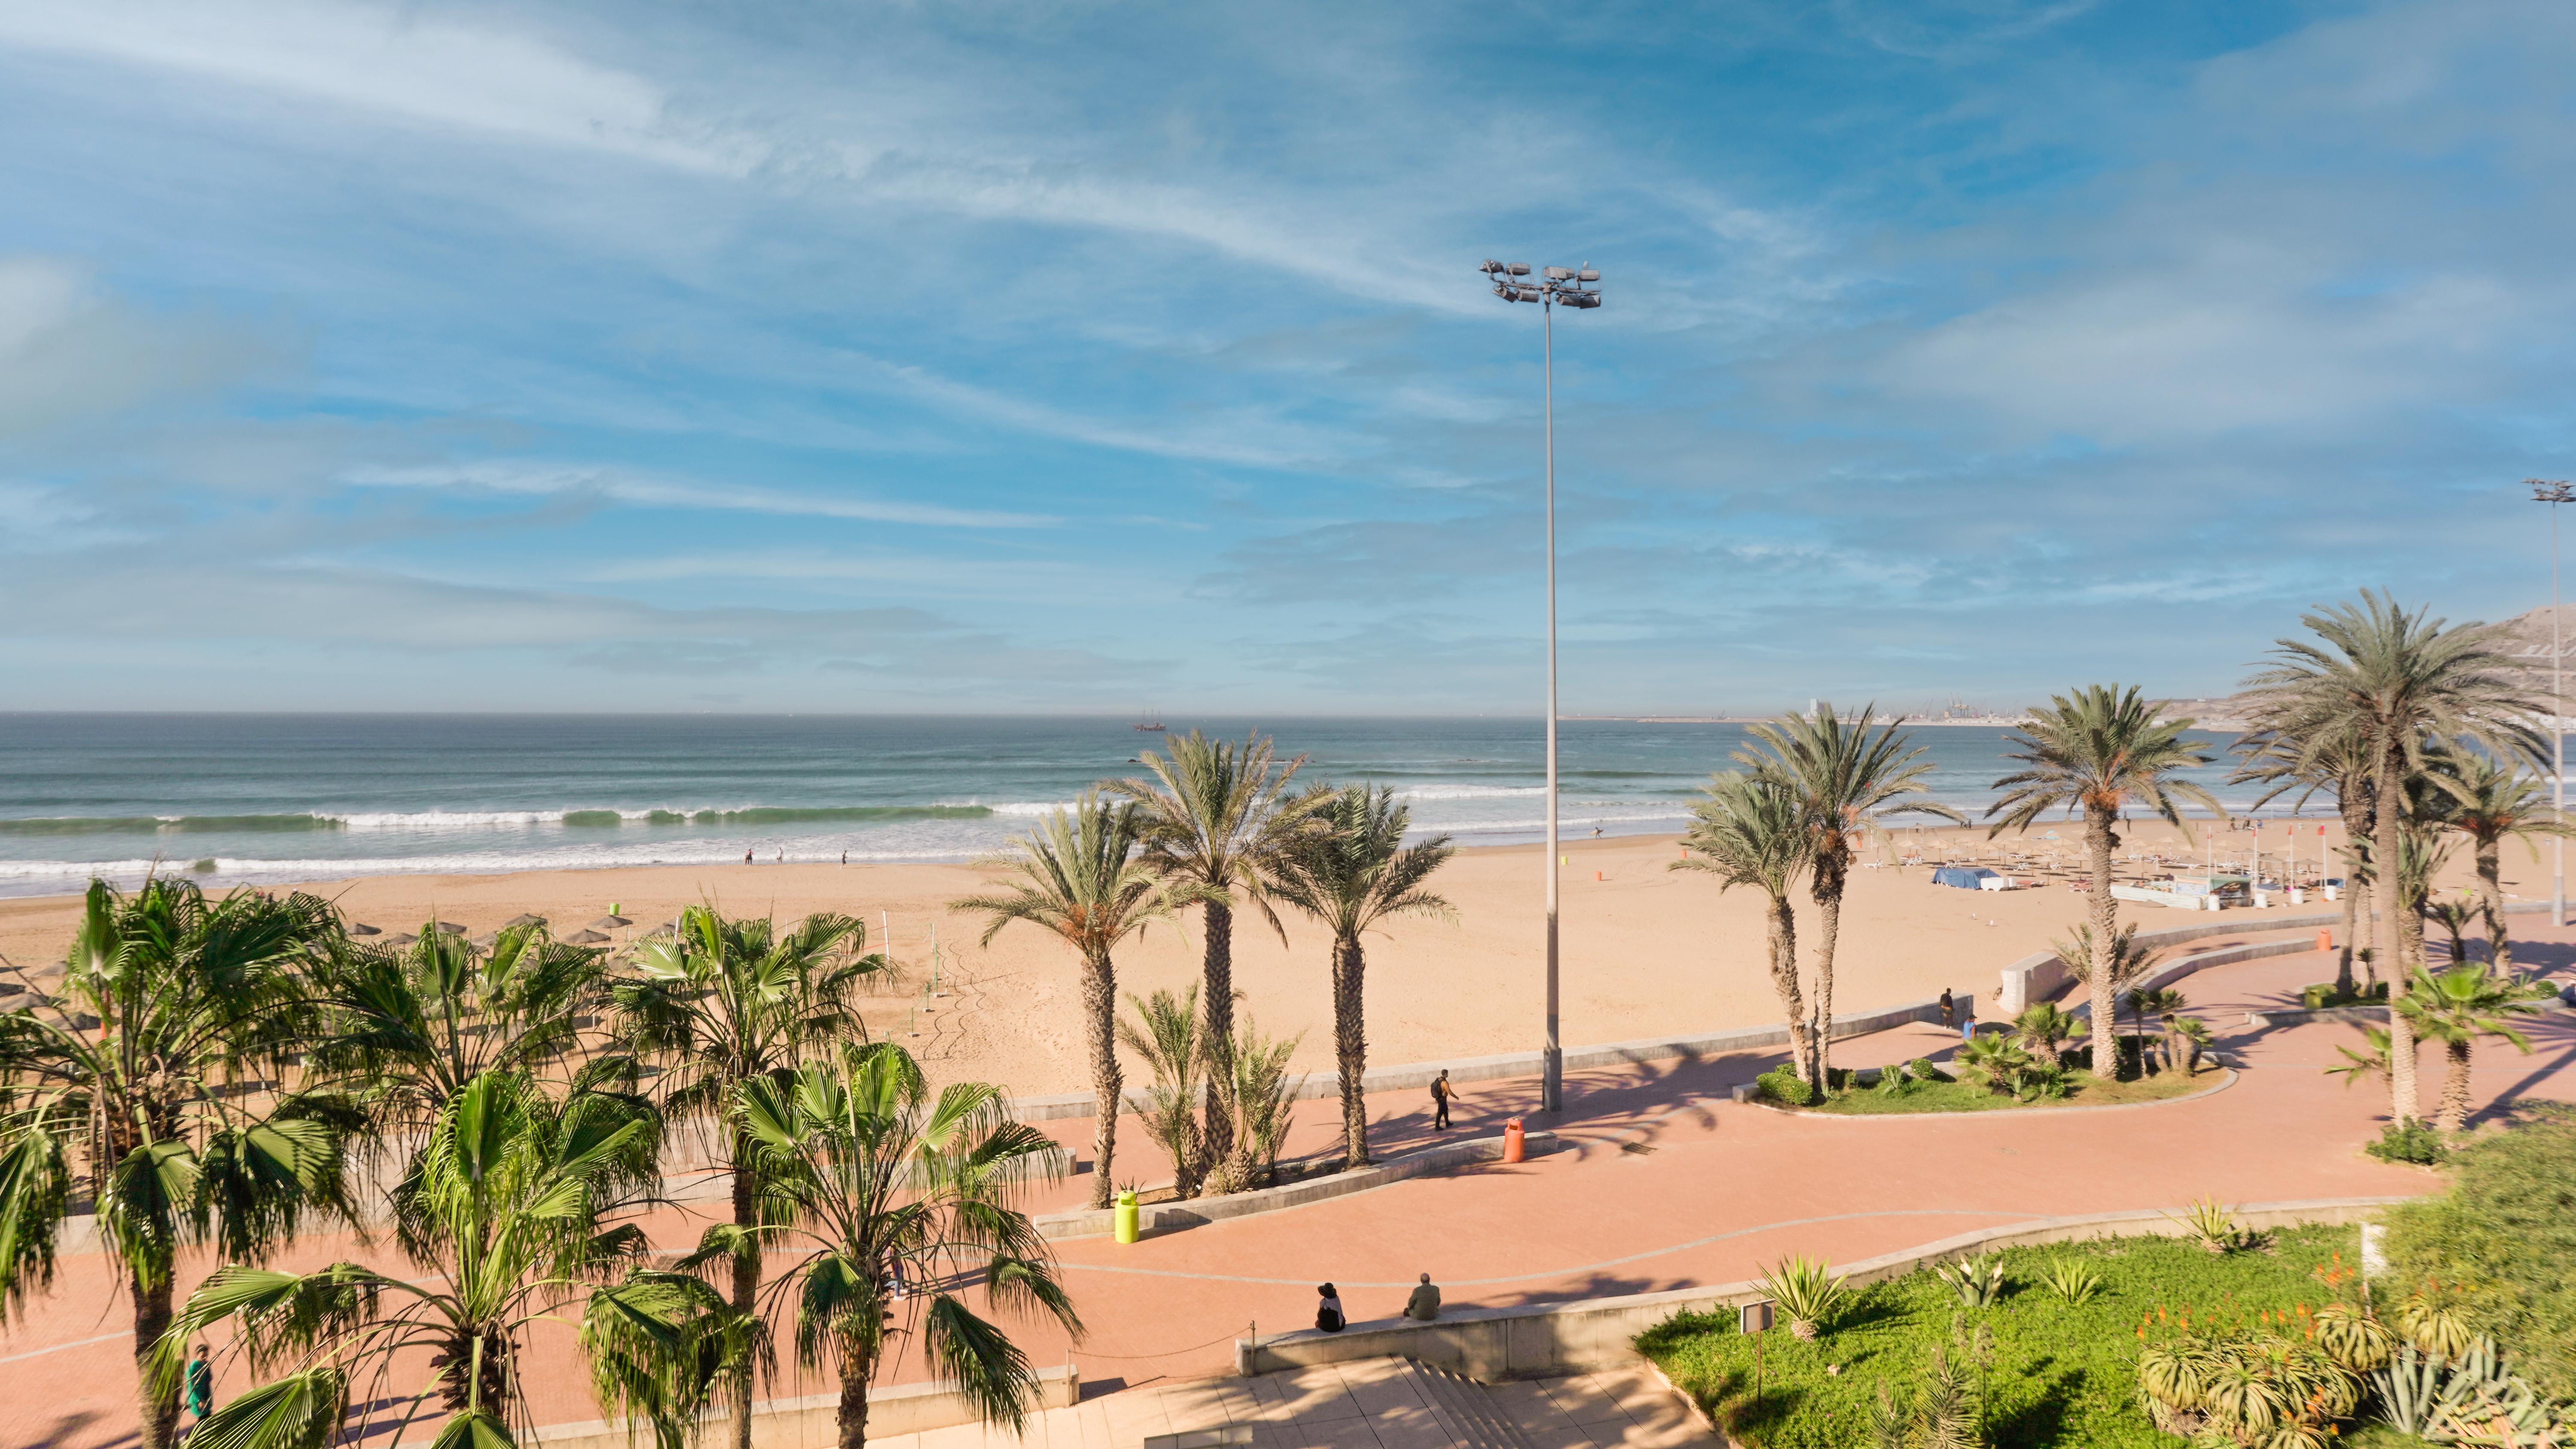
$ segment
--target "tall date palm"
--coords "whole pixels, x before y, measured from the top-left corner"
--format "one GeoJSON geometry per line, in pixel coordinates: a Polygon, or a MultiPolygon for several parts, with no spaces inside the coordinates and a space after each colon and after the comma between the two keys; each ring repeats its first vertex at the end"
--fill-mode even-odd
{"type": "Polygon", "coordinates": [[[1809,714],[1790,713],[1775,722],[1752,725],[1749,733],[1758,748],[1738,749],[1733,756],[1739,763],[1793,791],[1801,803],[1812,839],[1810,891],[1818,910],[1814,1020],[1815,1077],[1830,1078],[1834,968],[1841,907],[1859,840],[1871,819],[1882,814],[1923,813],[1964,824],[1966,817],[1929,799],[1924,781],[1934,767],[1891,723],[1872,734],[1867,722],[1875,716],[1875,703],[1864,708],[1857,721],[1843,721],[1828,702],[1819,702],[1809,714]]]}
{"type": "Polygon", "coordinates": [[[1110,793],[1135,802],[1145,814],[1145,860],[1161,875],[1187,884],[1205,913],[1199,1038],[1208,1057],[1207,1094],[1195,1161],[1179,1165],[1182,1179],[1191,1184],[1213,1173],[1225,1191],[1242,1185],[1253,1164],[1236,1150],[1233,1131],[1235,1074],[1231,1061],[1236,993],[1231,974],[1233,923],[1237,905],[1249,906],[1286,943],[1284,928],[1268,899],[1265,873],[1300,828],[1311,797],[1290,798],[1287,791],[1305,757],[1278,761],[1272,742],[1254,735],[1241,745],[1208,739],[1196,730],[1168,742],[1168,760],[1148,749],[1139,756],[1154,778],[1128,778],[1106,786],[1110,793]]]}
{"type": "Polygon", "coordinates": [[[2205,766],[2216,759],[2180,738],[2192,720],[2160,720],[2157,705],[2142,698],[2139,689],[2092,685],[2035,710],[2014,741],[2024,748],[2006,755],[2028,767],[1994,782],[2004,793],[1988,811],[1991,838],[2008,828],[2025,830],[2050,809],[2082,812],[2090,871],[2091,958],[2087,970],[2094,1077],[2108,1080],[2116,1075],[2114,963],[2110,955],[2116,932],[2116,902],[2111,894],[2113,853],[2121,841],[2116,829],[2128,808],[2141,805],[2179,827],[2178,798],[2196,803],[2222,818],[2225,810],[2204,787],[2175,777],[2182,769],[2205,766]]]}
{"type": "MultiPolygon", "coordinates": [[[[837,1040],[866,1036],[855,999],[864,984],[890,969],[885,956],[865,954],[866,926],[853,916],[816,912],[780,935],[767,918],[726,918],[709,905],[684,910],[672,938],[649,940],[636,955],[636,975],[611,985],[621,1039],[640,1056],[658,1056],[666,1062],[664,1110],[671,1118],[710,1121],[723,1143],[721,1164],[730,1175],[732,1223],[747,1228],[762,1220],[759,1166],[753,1140],[732,1113],[738,1089],[746,1082],[794,1067],[837,1040]]],[[[746,1318],[755,1316],[762,1267],[758,1253],[745,1253],[731,1264],[731,1307],[746,1318]]],[[[750,1449],[753,1362],[745,1357],[732,1396],[734,1449],[750,1449]]]]}
{"type": "Polygon", "coordinates": [[[349,1121],[326,1104],[289,1095],[265,1108],[255,1107],[312,1030],[316,1005],[304,972],[340,928],[328,902],[300,893],[279,901],[247,890],[210,900],[194,882],[155,877],[131,895],[92,882],[55,1004],[0,1016],[0,1318],[55,1275],[58,1228],[78,1197],[93,1200],[99,1241],[130,1298],[142,1449],[167,1449],[174,1439],[177,1400],[150,1387],[149,1358],[172,1321],[176,1256],[183,1245],[208,1241],[228,1258],[265,1259],[315,1213],[345,1214],[342,1147],[349,1121]]]}
{"type": "Polygon", "coordinates": [[[1389,917],[1410,914],[1450,915],[1452,906],[1424,884],[1455,852],[1449,836],[1440,834],[1406,846],[1411,812],[1388,787],[1360,785],[1325,793],[1309,805],[1314,828],[1300,836],[1275,865],[1273,889],[1280,899],[1317,919],[1333,937],[1331,975],[1336,1053],[1348,1168],[1369,1165],[1367,1109],[1362,1089],[1366,1055],[1363,934],[1389,917]]]}
{"type": "Polygon", "coordinates": [[[1173,920],[1175,906],[1198,898],[1197,890],[1185,884],[1176,890],[1139,857],[1147,825],[1138,806],[1107,801],[1087,790],[1071,808],[1050,811],[1032,834],[1012,841],[1018,852],[1006,862],[1017,878],[995,882],[995,892],[958,899],[951,908],[986,916],[985,944],[1014,922],[1025,922],[1056,936],[1082,958],[1082,1011],[1095,1095],[1095,1138],[1091,1207],[1107,1208],[1111,1203],[1117,1118],[1122,1106],[1123,1077],[1117,1057],[1115,948],[1156,920],[1173,920]]]}
{"type": "Polygon", "coordinates": [[[2575,833],[2558,816],[2538,778],[2512,764],[2482,753],[2455,751],[2432,772],[2433,783],[2454,798],[2447,823],[2470,841],[2478,887],[2479,909],[2489,940],[2490,960],[2498,971],[2510,972],[2512,960],[2500,879],[2502,843],[2519,838],[2537,861],[2537,837],[2575,833]]]}
{"type": "MultiPolygon", "coordinates": [[[[2348,735],[2367,741],[2374,770],[2374,860],[2398,867],[2413,808],[2407,785],[2425,772],[2427,751],[2441,740],[2476,743],[2497,754],[2537,761],[2545,757],[2542,738],[2532,723],[2546,703],[2525,688],[2496,626],[2448,626],[2423,608],[2405,610],[2391,595],[2364,590],[2359,601],[2320,608],[2301,617],[2312,637],[2276,640],[2273,664],[2251,677],[2261,720],[2290,738],[2309,740],[2319,750],[2348,735]]],[[[2374,957],[2393,982],[2406,982],[2423,963],[2422,919],[2389,889],[2374,891],[2374,957]]],[[[2413,1025],[2401,1014],[2391,1013],[2389,1072],[2392,1117],[2402,1124],[2420,1117],[2413,1025]]]]}
{"type": "Polygon", "coordinates": [[[1795,920],[1791,896],[1798,874],[1810,866],[1816,842],[1801,798],[1788,786],[1748,771],[1715,774],[1692,807],[1692,822],[1681,838],[1686,853],[1666,868],[1702,871],[1718,876],[1721,892],[1740,886],[1756,888],[1766,896],[1766,962],[1786,1019],[1793,1062],[1812,1090],[1822,1090],[1823,1082],[1805,1011],[1795,948],[1795,920]]]}

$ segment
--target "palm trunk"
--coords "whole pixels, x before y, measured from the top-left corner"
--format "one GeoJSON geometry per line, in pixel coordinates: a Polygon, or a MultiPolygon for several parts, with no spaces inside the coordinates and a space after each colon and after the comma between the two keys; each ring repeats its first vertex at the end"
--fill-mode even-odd
{"type": "Polygon", "coordinates": [[[140,1449],[169,1449],[176,1437],[179,1406],[173,1397],[153,1391],[152,1355],[172,1322],[174,1287],[167,1274],[154,1284],[137,1273],[128,1278],[132,1297],[133,1356],[137,1374],[140,1449]]]}
{"type": "MultiPolygon", "coordinates": [[[[1090,1207],[1103,1210],[1111,1206],[1114,1188],[1112,1174],[1118,1115],[1122,1109],[1123,1079],[1115,1048],[1115,974],[1112,959],[1105,953],[1086,961],[1082,987],[1095,1099],[1094,1177],[1090,1207]]],[[[845,1389],[844,1414],[848,1412],[845,1389]]],[[[845,1445],[856,1443],[845,1438],[845,1445]]]]}
{"type": "Polygon", "coordinates": [[[1346,1169],[1369,1166],[1367,1109],[1362,1089],[1366,1051],[1363,990],[1364,958],[1356,935],[1337,939],[1334,946],[1332,985],[1336,1053],[1346,1145],[1346,1169]]]}
{"type": "Polygon", "coordinates": [[[869,1409],[868,1400],[869,1381],[872,1376],[872,1358],[845,1345],[841,1376],[840,1399],[837,1414],[838,1449],[864,1449],[869,1409]]]}
{"type": "MultiPolygon", "coordinates": [[[[1235,1153],[1234,1120],[1236,1087],[1233,1063],[1233,988],[1231,982],[1231,908],[1221,900],[1205,902],[1201,1046],[1208,1070],[1197,1177],[1231,1161],[1235,1153]]],[[[1225,1174],[1233,1180],[1244,1176],[1241,1163],[1225,1174]]],[[[1221,1186],[1238,1189],[1243,1183],[1232,1181],[1221,1186]]]]}
{"type": "MultiPolygon", "coordinates": [[[[734,1225],[749,1229],[757,1224],[757,1183],[751,1167],[753,1147],[748,1134],[738,1130],[734,1133],[731,1193],[734,1225]]],[[[748,1317],[756,1313],[762,1265],[757,1246],[736,1256],[733,1266],[732,1303],[736,1311],[748,1317]]],[[[732,1426],[734,1449],[751,1449],[754,1382],[754,1365],[748,1354],[737,1372],[737,1384],[732,1426]]]]}
{"type": "Polygon", "coordinates": [[[2335,987],[2338,998],[2350,997],[2355,990],[2354,963],[2356,947],[2355,937],[2359,889],[2349,870],[2342,894],[2342,929],[2338,937],[2339,943],[2335,987]]]}
{"type": "Polygon", "coordinates": [[[2479,840],[2475,853],[2475,868],[2479,885],[2481,910],[2489,936],[2490,962],[2494,970],[2500,973],[2511,971],[2511,957],[2500,883],[2500,841],[2479,840]]]}
{"type": "Polygon", "coordinates": [[[1820,855],[1815,865],[1811,893],[1818,907],[1817,984],[1815,1050],[1816,1056],[1815,1074],[1819,1087],[1830,1082],[1834,972],[1840,906],[1847,883],[1848,860],[1829,855],[1820,855]]]}
{"type": "Polygon", "coordinates": [[[2446,1042],[2447,1070],[2436,1116],[2436,1125],[2445,1135],[2462,1131],[2471,1103],[2471,1073],[2473,1041],[2466,1036],[2446,1042]]]}
{"type": "Polygon", "coordinates": [[[2086,839],[2091,875],[2089,910],[2092,920],[2091,960],[2088,964],[2089,1025],[2092,1052],[2091,1075],[2106,1082],[2116,1077],[2118,1062],[2116,1039],[2117,994],[2113,974],[2114,935],[2116,928],[2116,902],[2111,894],[2112,853],[2117,843],[2111,812],[2088,805],[2086,819],[2086,839]]]}
{"type": "MultiPolygon", "coordinates": [[[[1767,932],[1770,971],[1785,1015],[1790,1038],[1791,1060],[1804,1076],[1813,1061],[1811,1041],[1795,959],[1793,908],[1786,895],[1773,898],[1767,932]]],[[[1821,1084],[1810,1079],[1810,1086],[1821,1091],[1821,1084]]]]}
{"type": "Polygon", "coordinates": [[[2347,852],[2357,858],[2347,865],[2343,893],[2343,933],[2337,971],[2337,988],[2339,995],[2350,997],[2354,988],[2354,963],[2358,950],[2358,930],[2369,896],[2358,875],[2359,857],[2368,849],[2372,834],[2371,809],[2362,791],[2371,788],[2367,783],[2342,780],[2338,784],[2338,811],[2346,830],[2347,852]]]}
{"type": "MultiPolygon", "coordinates": [[[[2380,751],[2373,857],[2374,873],[2380,888],[2373,893],[2374,967],[2387,969],[2392,1003],[2410,977],[2415,954],[2410,948],[2408,922],[2414,922],[2414,938],[2420,941],[2420,917],[2416,917],[2399,878],[2404,822],[2402,783],[2403,742],[2387,741],[2380,751]]],[[[2401,1125],[2420,1117],[2415,1032],[2404,1013],[2391,1009],[2389,1025],[2390,1043],[2389,1059],[2392,1119],[2401,1125]]]]}

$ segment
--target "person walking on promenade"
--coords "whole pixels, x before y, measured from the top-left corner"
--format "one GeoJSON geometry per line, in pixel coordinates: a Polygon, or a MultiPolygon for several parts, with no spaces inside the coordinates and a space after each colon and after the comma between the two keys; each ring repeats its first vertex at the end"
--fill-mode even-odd
{"type": "Polygon", "coordinates": [[[1334,1284],[1327,1282],[1318,1286],[1319,1304],[1314,1325],[1319,1331],[1341,1332],[1345,1325],[1345,1317],[1334,1284]]]}
{"type": "Polygon", "coordinates": [[[1435,1104],[1434,1130],[1448,1130],[1451,1126],[1450,1113],[1451,1103],[1461,1095],[1449,1080],[1450,1070],[1443,1068],[1431,1085],[1431,1091],[1435,1104]]]}
{"type": "Polygon", "coordinates": [[[191,1432],[207,1418],[212,1408],[212,1377],[208,1345],[199,1342],[185,1367],[184,1384],[184,1407],[192,1417],[191,1432]]]}
{"type": "Polygon", "coordinates": [[[1410,1319],[1427,1322],[1438,1318],[1441,1307],[1441,1291],[1432,1283],[1431,1276],[1426,1272],[1420,1275],[1419,1284],[1411,1293],[1403,1311],[1403,1316],[1410,1319]]]}
{"type": "Polygon", "coordinates": [[[1945,987],[1939,999],[1941,1025],[1946,1028],[1956,1027],[1956,1008],[1952,990],[1945,987]]]}

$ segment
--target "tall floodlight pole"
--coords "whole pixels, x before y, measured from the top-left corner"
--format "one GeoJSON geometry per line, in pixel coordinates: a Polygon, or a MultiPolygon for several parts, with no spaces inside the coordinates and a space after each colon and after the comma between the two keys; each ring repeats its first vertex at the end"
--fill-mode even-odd
{"type": "Polygon", "coordinates": [[[1495,294],[1507,301],[1541,304],[1543,311],[1543,409],[1544,413],[1547,655],[1545,851],[1545,1037],[1542,1055],[1542,1112],[1557,1113],[1562,1107],[1562,1056],[1560,1036],[1559,928],[1561,876],[1558,765],[1557,610],[1552,398],[1552,317],[1557,304],[1584,311],[1601,305],[1597,270],[1546,267],[1538,283],[1529,282],[1530,266],[1486,260],[1480,266],[1495,294]]]}
{"type": "MultiPolygon", "coordinates": [[[[2529,479],[2535,500],[2550,505],[2552,552],[2552,680],[2553,806],[2562,818],[2565,812],[2564,705],[2562,682],[2562,650],[2560,611],[2560,558],[2556,505],[2576,501],[2576,492],[2566,480],[2529,479]]],[[[2553,888],[2550,918],[2554,927],[2566,925],[2566,886],[2563,837],[2553,835],[2553,888]]]]}

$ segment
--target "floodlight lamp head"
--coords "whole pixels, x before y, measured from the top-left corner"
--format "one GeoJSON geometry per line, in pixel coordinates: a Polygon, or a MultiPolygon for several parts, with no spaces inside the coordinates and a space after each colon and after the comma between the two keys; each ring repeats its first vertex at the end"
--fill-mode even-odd
{"type": "Polygon", "coordinates": [[[1509,274],[1516,277],[1529,275],[1531,268],[1525,264],[1512,264],[1509,268],[1509,274]]]}
{"type": "Polygon", "coordinates": [[[1576,273],[1576,280],[1587,283],[1599,282],[1600,276],[1599,272],[1588,267],[1576,273]]]}
{"type": "Polygon", "coordinates": [[[1549,267],[1544,270],[1544,274],[1547,279],[1554,281],[1562,281],[1571,280],[1575,275],[1574,269],[1559,267],[1549,267]]]}
{"type": "Polygon", "coordinates": [[[2534,478],[2525,480],[2532,489],[2534,500],[2555,504],[2559,503],[2576,502],[2576,491],[2567,480],[2547,480],[2534,478]]]}
{"type": "Polygon", "coordinates": [[[1501,273],[1506,270],[1505,264],[1488,258],[1482,262],[1478,268],[1480,272],[1491,275],[1501,273]]]}

